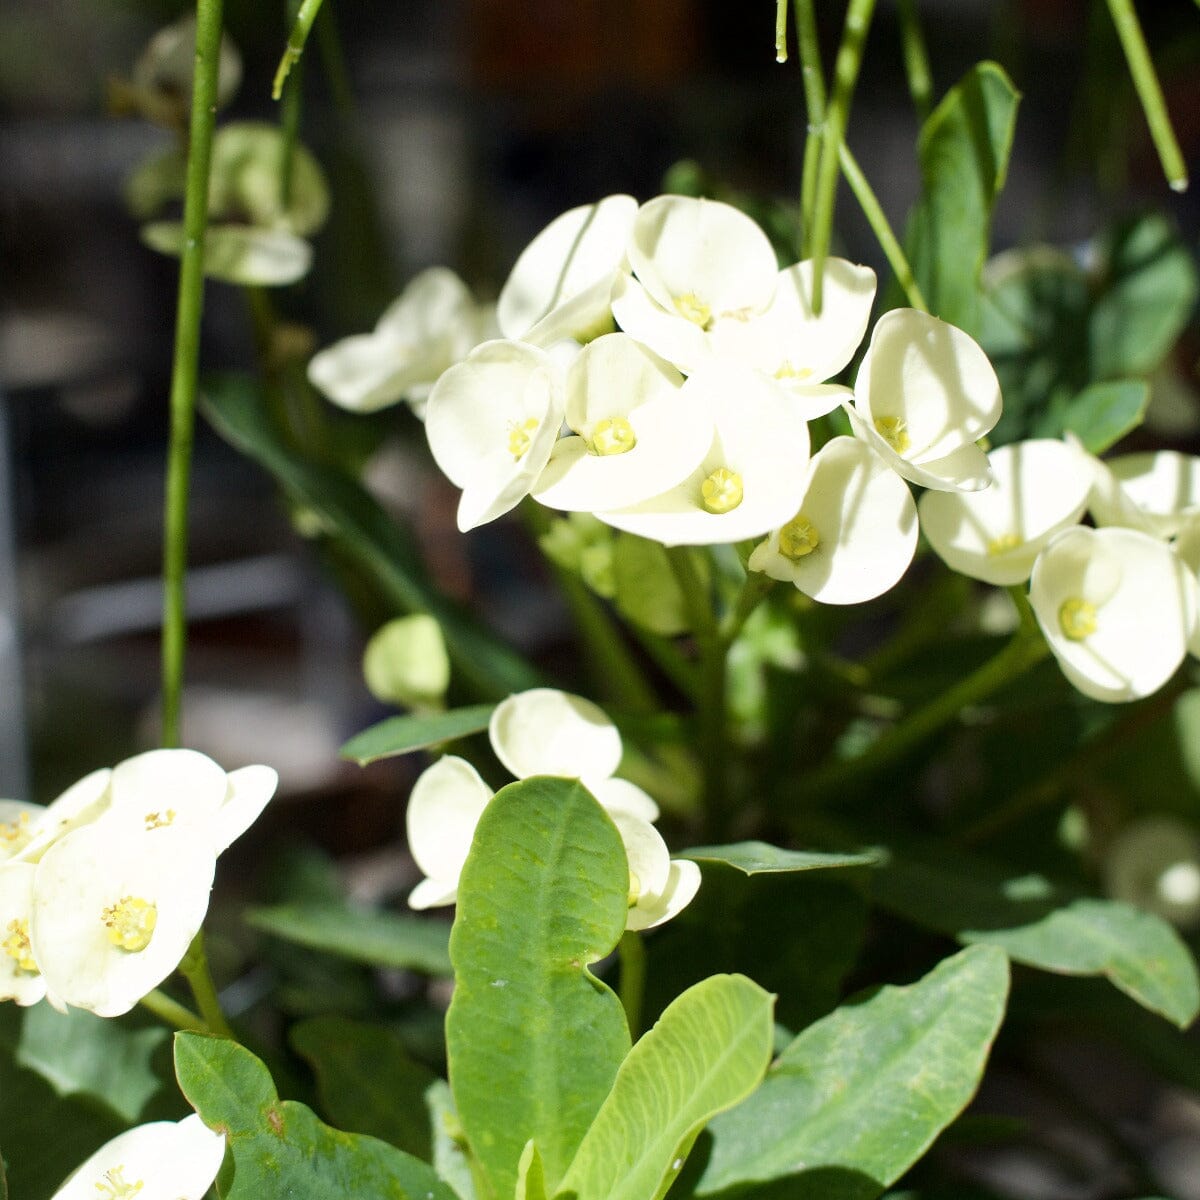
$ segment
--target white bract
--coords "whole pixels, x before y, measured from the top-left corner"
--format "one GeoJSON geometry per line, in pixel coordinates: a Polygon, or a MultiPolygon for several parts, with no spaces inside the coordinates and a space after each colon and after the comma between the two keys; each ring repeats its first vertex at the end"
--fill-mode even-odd
{"type": "Polygon", "coordinates": [[[1138,531],[1119,528],[1092,529],[1078,526],[1060,533],[1040,554],[1032,570],[1029,599],[1047,641],[1069,682],[1090,698],[1112,702],[1132,700],[1152,694],[1174,674],[1196,629],[1198,593],[1196,579],[1168,546],[1138,531]]]}
{"type": "Polygon", "coordinates": [[[876,324],[856,380],[853,405],[845,406],[856,435],[870,443],[899,474],[920,485],[935,490],[977,490],[987,486],[991,476],[985,453],[974,443],[994,427],[1001,413],[1001,396],[997,377],[985,353],[971,337],[952,325],[913,309],[896,309],[884,315],[876,324]]]}
{"type": "Polygon", "coordinates": [[[137,1126],[109,1141],[78,1167],[50,1200],[131,1200],[136,1196],[137,1200],[203,1200],[219,1171],[225,1152],[225,1135],[210,1130],[195,1113],[178,1122],[162,1121],[137,1126]]]}
{"type": "Polygon", "coordinates": [[[112,771],[107,767],[91,773],[68,788],[48,806],[22,805],[28,818],[18,815],[11,857],[17,861],[36,862],[52,843],[71,830],[95,820],[109,807],[109,787],[112,771]]]}
{"type": "Polygon", "coordinates": [[[445,371],[434,387],[428,401],[425,427],[431,451],[441,471],[462,490],[457,519],[459,528],[464,532],[510,511],[530,491],[548,461],[563,419],[563,382],[561,369],[546,352],[519,342],[497,340],[481,344],[462,362],[445,371]]]}
{"type": "Polygon", "coordinates": [[[423,412],[423,403],[439,376],[492,334],[494,315],[489,307],[477,305],[465,283],[453,271],[438,266],[419,273],[382,315],[372,333],[350,336],[315,354],[308,364],[308,380],[334,403],[352,412],[370,413],[406,398],[423,412]]]}
{"type": "Polygon", "coordinates": [[[9,862],[0,864],[0,1000],[14,1000],[20,1006],[33,1005],[46,995],[46,985],[32,953],[30,937],[30,915],[33,899],[33,879],[36,868],[30,863],[9,862]]]}
{"type": "Polygon", "coordinates": [[[709,447],[698,465],[682,482],[634,506],[595,514],[608,525],[669,545],[733,543],[746,538],[761,536],[785,523],[796,511],[804,491],[809,451],[808,425],[784,389],[760,373],[738,364],[712,362],[685,383],[682,393],[697,410],[709,414],[714,431],[709,447]]]}
{"type": "Polygon", "coordinates": [[[622,838],[629,866],[630,879],[626,928],[630,930],[649,929],[668,920],[684,908],[693,899],[700,884],[700,869],[691,860],[671,860],[668,849],[660,834],[643,818],[623,810],[609,812],[622,838]]]}
{"type": "Polygon", "coordinates": [[[565,420],[572,433],[554,443],[549,462],[533,488],[533,496],[544,505],[562,510],[592,512],[627,507],[679,483],[700,462],[712,441],[712,423],[706,411],[695,404],[683,388],[683,377],[671,366],[624,333],[603,336],[586,346],[566,372],[565,420]]]}
{"type": "Polygon", "coordinates": [[[688,374],[712,357],[725,322],[741,324],[765,312],[775,296],[778,272],[774,249],[756,222],[731,206],[714,200],[667,195],[648,201],[637,212],[628,244],[628,260],[632,273],[619,276],[612,291],[612,311],[621,327],[688,374]]]}
{"type": "Polygon", "coordinates": [[[568,338],[583,342],[613,329],[609,295],[625,258],[626,244],[638,205],[632,196],[612,195],[592,204],[576,207],[560,215],[535,237],[519,257],[500,294],[497,307],[497,321],[503,336],[546,347],[568,338]]]}
{"type": "Polygon", "coordinates": [[[987,455],[993,478],[991,487],[971,493],[927,491],[919,503],[921,527],[936,553],[955,571],[998,586],[1010,586],[1028,580],[1038,553],[1058,532],[1078,522],[1087,504],[1093,476],[1088,458],[1074,446],[1057,440],[1037,439],[1001,447],[987,455]]]}
{"type": "Polygon", "coordinates": [[[499,760],[519,780],[538,774],[580,778],[585,782],[609,778],[617,770],[622,752],[621,736],[603,710],[585,698],[549,688],[536,688],[512,695],[496,706],[489,723],[489,739],[499,760]]]}
{"type": "Polygon", "coordinates": [[[1091,460],[1095,476],[1089,507],[1097,525],[1135,528],[1159,538],[1175,536],[1190,518],[1200,514],[1200,458],[1171,451],[1160,451],[1122,456],[1108,461],[1091,460]]]}
{"type": "Polygon", "coordinates": [[[909,568],[917,543],[916,509],[907,485],[867,444],[845,436],[832,439],[811,459],[806,490],[793,516],[753,550],[748,563],[749,569],[795,585],[801,591],[822,603],[851,604],[871,599],[889,590],[909,568]]]}

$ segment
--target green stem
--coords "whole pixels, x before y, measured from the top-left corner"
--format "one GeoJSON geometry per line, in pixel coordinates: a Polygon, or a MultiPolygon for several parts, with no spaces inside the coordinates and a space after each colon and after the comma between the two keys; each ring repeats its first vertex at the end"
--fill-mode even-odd
{"type": "Polygon", "coordinates": [[[776,581],[762,572],[748,572],[733,606],[727,614],[719,629],[720,636],[726,649],[736,640],[749,618],[762,602],[774,589],[776,581]]]}
{"type": "Polygon", "coordinates": [[[618,945],[618,955],[620,967],[619,984],[619,996],[624,1009],[631,1039],[636,1040],[639,1035],[645,986],[646,958],[644,945],[638,932],[627,929],[623,934],[618,945]]]}
{"type": "Polygon", "coordinates": [[[322,0],[303,0],[291,30],[285,50],[277,69],[272,86],[272,97],[275,101],[280,99],[285,81],[294,64],[300,59],[309,33],[322,5],[322,0]]]}
{"type": "Polygon", "coordinates": [[[933,88],[927,50],[917,14],[915,0],[898,0],[898,13],[905,70],[910,93],[919,122],[923,125],[931,110],[933,88]]]}
{"type": "MultiPolygon", "coordinates": [[[[281,106],[280,181],[280,206],[285,213],[290,206],[293,188],[295,150],[298,142],[302,103],[301,78],[302,65],[298,63],[288,82],[281,106]]],[[[288,18],[290,24],[298,14],[299,0],[288,0],[288,18]]]]}
{"type": "Polygon", "coordinates": [[[802,71],[808,127],[803,160],[801,187],[801,248],[803,257],[810,257],[817,179],[824,133],[826,94],[815,15],[812,0],[795,0],[795,16],[798,48],[802,71]]]}
{"type": "Polygon", "coordinates": [[[698,676],[694,665],[685,659],[672,639],[648,631],[630,622],[629,627],[630,633],[663,674],[667,677],[684,696],[695,699],[698,686],[698,676]]]}
{"type": "Polygon", "coordinates": [[[1178,193],[1188,188],[1187,168],[1172,126],[1163,95],[1132,0],[1106,0],[1129,66],[1130,72],[1147,120],[1169,186],[1178,193]]]}
{"type": "Polygon", "coordinates": [[[336,113],[342,121],[348,122],[356,116],[356,107],[343,52],[341,40],[335,19],[333,5],[322,10],[322,15],[316,26],[317,41],[324,75],[336,113]]]}
{"type": "Polygon", "coordinates": [[[844,138],[852,96],[861,65],[865,42],[876,0],[850,0],[841,44],[836,59],[832,91],[824,125],[823,142],[815,194],[812,237],[813,281],[812,305],[815,314],[821,314],[823,302],[823,269],[830,248],[839,166],[839,149],[844,138]]]}
{"type": "Polygon", "coordinates": [[[211,1032],[209,1027],[202,1018],[158,989],[154,989],[139,1000],[140,1005],[156,1016],[171,1028],[178,1030],[187,1030],[203,1033],[211,1032]]]}
{"type": "Polygon", "coordinates": [[[776,53],[776,62],[785,63],[788,57],[787,44],[788,0],[777,0],[775,47],[776,53]]]}
{"type": "Polygon", "coordinates": [[[186,638],[185,576],[186,571],[188,494],[194,427],[204,281],[203,270],[212,138],[215,118],[223,0],[198,0],[194,80],[184,204],[184,241],[178,287],[174,356],[170,394],[170,430],[164,504],[162,675],[162,746],[178,746],[180,739],[182,687],[186,638]]]}
{"type": "Polygon", "coordinates": [[[888,221],[874,192],[846,143],[842,142],[839,147],[839,158],[842,174],[855,196],[911,306],[925,312],[930,311],[905,254],[888,221]]]}
{"type": "Polygon", "coordinates": [[[195,999],[198,1009],[210,1032],[235,1041],[235,1036],[222,1011],[209,967],[204,945],[203,932],[198,931],[179,966],[180,972],[187,981],[195,999]]]}

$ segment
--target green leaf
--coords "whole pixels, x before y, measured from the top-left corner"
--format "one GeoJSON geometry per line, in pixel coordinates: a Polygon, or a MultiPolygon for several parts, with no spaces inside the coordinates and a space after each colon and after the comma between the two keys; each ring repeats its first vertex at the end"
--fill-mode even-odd
{"type": "Polygon", "coordinates": [[[1086,388],[1064,404],[1053,404],[1035,424],[1034,431],[1040,437],[1057,437],[1068,430],[1076,434],[1090,453],[1101,454],[1142,423],[1149,400],[1150,390],[1146,382],[1134,380],[1118,380],[1094,384],[1086,388]]]}
{"type": "Polygon", "coordinates": [[[398,1038],[379,1026],[332,1016],[321,1016],[304,1021],[291,1028],[289,1039],[294,1049],[314,1067],[323,1112],[339,1129],[372,1135],[427,1161],[432,1151],[429,1114],[425,1094],[436,1078],[432,1071],[412,1059],[398,1038]]]}
{"type": "Polygon", "coordinates": [[[455,970],[455,992],[445,1021],[450,1083],[467,1140],[496,1200],[514,1195],[520,1158],[529,1139],[537,1142],[548,1190],[554,1191],[605,1096],[630,1045],[624,1014],[616,996],[587,970],[613,950],[625,927],[629,874],[622,839],[606,813],[579,781],[536,776],[500,790],[484,811],[461,877],[450,951],[455,970]]]}
{"type": "Polygon", "coordinates": [[[661,544],[627,533],[622,533],[616,538],[612,553],[612,566],[615,585],[615,605],[622,615],[635,624],[661,636],[671,637],[687,632],[689,625],[684,597],[670,565],[666,550],[661,544]]]}
{"type": "Polygon", "coordinates": [[[1005,1009],[1009,971],[1004,953],[993,947],[971,947],[944,961],[920,981],[907,987],[885,986],[868,998],[843,1006],[796,1037],[768,1072],[762,1086],[740,1105],[711,1124],[712,1152],[696,1189],[699,1195],[712,1195],[757,1182],[785,1180],[788,1200],[865,1200],[876,1195],[907,1171],[966,1105],[976,1089],[1005,1009]]]}
{"type": "Polygon", "coordinates": [[[870,851],[854,853],[829,853],[787,850],[761,841],[745,841],[726,845],[692,847],[677,856],[702,861],[715,861],[730,866],[748,876],[765,873],[779,873],[875,866],[881,860],[878,854],[870,851]]]}
{"type": "Polygon", "coordinates": [[[456,672],[483,695],[497,698],[538,685],[540,679],[523,658],[430,584],[413,540],[358,483],[334,468],[308,461],[284,444],[268,417],[254,384],[241,376],[218,376],[205,379],[203,398],[206,415],[222,437],[267,469],[294,500],[317,515],[341,548],[402,612],[425,611],[440,623],[456,672]]]}
{"type": "Polygon", "coordinates": [[[772,996],[743,976],[718,975],[706,979],[681,995],[630,1052],[561,1184],[558,1195],[579,1200],[659,1200],[677,1176],[699,1132],[712,1117],[743,1100],[760,1081],[770,1060],[772,1047],[772,996]]]}
{"type": "Polygon", "coordinates": [[[231,1187],[217,1179],[220,1200],[258,1200],[271,1196],[286,1196],[293,1200],[327,1200],[334,1196],[359,1196],[393,1200],[458,1200],[425,1163],[373,1137],[344,1133],[322,1123],[307,1106],[295,1101],[281,1101],[266,1066],[245,1048],[225,1039],[185,1032],[175,1035],[175,1066],[181,1089],[208,1126],[225,1133],[234,1164],[231,1187]]]}
{"type": "Polygon", "coordinates": [[[933,313],[974,335],[979,331],[979,280],[988,252],[993,205],[1004,183],[1013,138],[1019,94],[1003,70],[996,63],[983,62],[974,67],[950,90],[924,124],[917,144],[923,191],[909,221],[907,245],[914,272],[933,313]]]}
{"type": "Polygon", "coordinates": [[[146,1104],[163,1084],[150,1067],[153,1054],[169,1037],[165,1028],[130,1029],[82,1010],[71,1010],[68,1015],[60,1014],[46,1004],[39,1004],[25,1011],[16,1057],[17,1064],[35,1070],[63,1097],[82,1093],[104,1104],[129,1123],[136,1122],[146,1104]]]}
{"type": "Polygon", "coordinates": [[[450,932],[444,922],[372,910],[362,910],[331,903],[297,903],[247,909],[245,917],[248,924],[273,936],[373,966],[411,969],[431,975],[449,975],[451,970],[447,947],[450,932]]]}
{"type": "Polygon", "coordinates": [[[354,736],[341,747],[340,755],[364,766],[384,758],[405,754],[418,749],[424,749],[442,742],[475,734],[486,729],[495,706],[487,704],[460,708],[436,714],[409,714],[388,718],[354,736]]]}
{"type": "Polygon", "coordinates": [[[515,1196],[516,1200],[548,1200],[544,1175],[544,1169],[540,1154],[534,1141],[531,1139],[526,1145],[519,1160],[515,1196]]]}
{"type": "Polygon", "coordinates": [[[872,875],[873,890],[879,903],[916,923],[956,937],[964,944],[985,943],[1001,947],[1014,961],[1049,971],[1079,975],[1102,975],[1145,1007],[1185,1028],[1200,1011],[1200,979],[1190,952],[1171,926],[1161,919],[1122,902],[1070,896],[1058,891],[1041,876],[1007,873],[992,864],[964,856],[951,856],[942,848],[924,853],[914,850],[896,856],[872,875]]]}

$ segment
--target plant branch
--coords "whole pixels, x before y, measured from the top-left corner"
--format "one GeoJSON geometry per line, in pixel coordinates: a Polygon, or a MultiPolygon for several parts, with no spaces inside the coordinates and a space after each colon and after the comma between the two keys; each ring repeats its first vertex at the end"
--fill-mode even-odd
{"type": "Polygon", "coordinates": [[[143,1008],[152,1013],[173,1030],[188,1030],[201,1033],[210,1033],[209,1027],[202,1018],[158,989],[154,989],[138,1001],[143,1008]]]}
{"type": "Polygon", "coordinates": [[[910,93],[919,122],[923,124],[931,112],[933,87],[926,46],[916,10],[916,0],[898,0],[898,13],[905,70],[910,93]]]}
{"type": "Polygon", "coordinates": [[[798,46],[805,97],[807,124],[801,183],[801,245],[803,258],[810,257],[817,178],[824,135],[826,92],[813,4],[813,0],[795,0],[795,16],[798,46]]]}
{"type": "Polygon", "coordinates": [[[285,50],[277,69],[272,86],[272,98],[278,101],[281,96],[284,84],[294,64],[298,62],[302,54],[310,31],[322,5],[323,0],[303,0],[291,30],[285,50]]]}
{"type": "Polygon", "coordinates": [[[221,1009],[215,985],[212,979],[204,946],[203,932],[199,931],[195,936],[179,966],[179,971],[187,981],[195,999],[200,1013],[210,1032],[236,1041],[235,1036],[221,1009]]]}

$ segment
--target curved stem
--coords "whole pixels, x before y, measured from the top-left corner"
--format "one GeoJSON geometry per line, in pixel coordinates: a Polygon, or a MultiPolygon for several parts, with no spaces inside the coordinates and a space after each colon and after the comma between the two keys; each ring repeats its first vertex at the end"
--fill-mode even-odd
{"type": "Polygon", "coordinates": [[[801,246],[803,258],[810,257],[817,179],[824,133],[826,97],[824,74],[820,57],[820,49],[812,0],[795,0],[795,16],[798,48],[802,71],[808,128],[805,143],[801,185],[801,246]]]}
{"type": "Polygon", "coordinates": [[[916,10],[916,0],[898,0],[898,13],[905,70],[910,93],[919,122],[923,124],[930,113],[932,105],[932,80],[926,46],[916,10]]]}
{"type": "Polygon", "coordinates": [[[777,0],[775,41],[776,59],[777,63],[785,63],[788,57],[787,42],[788,0],[777,0]]]}
{"type": "Polygon", "coordinates": [[[774,589],[776,581],[762,572],[748,572],[732,608],[727,614],[719,629],[720,636],[725,645],[726,650],[739,635],[750,617],[760,604],[774,589]]]}
{"type": "MultiPolygon", "coordinates": [[[[297,62],[289,80],[281,106],[280,185],[280,207],[286,212],[291,203],[293,186],[295,151],[299,136],[302,100],[301,83],[301,64],[297,62]]],[[[289,0],[288,7],[289,21],[298,16],[299,0],[289,0]]]]}
{"type": "Polygon", "coordinates": [[[202,1018],[158,989],[154,989],[139,1000],[139,1004],[160,1019],[168,1026],[176,1030],[187,1030],[203,1033],[210,1032],[209,1026],[202,1018]]]}
{"type": "Polygon", "coordinates": [[[183,672],[186,638],[185,579],[187,552],[187,510],[194,423],[204,280],[203,273],[211,149],[215,115],[223,0],[197,0],[195,65],[184,210],[185,237],[179,279],[174,352],[170,396],[170,433],[164,506],[162,677],[162,744],[167,747],[179,745],[183,672]]]}
{"type": "Polygon", "coordinates": [[[272,86],[272,98],[279,101],[286,79],[293,66],[300,58],[312,26],[321,8],[323,0],[303,0],[295,19],[285,50],[277,69],[272,86]]]}
{"type": "Polygon", "coordinates": [[[204,945],[203,932],[199,931],[195,936],[179,966],[180,972],[187,981],[195,999],[198,1009],[210,1032],[235,1041],[235,1036],[222,1011],[209,967],[204,945]]]}
{"type": "Polygon", "coordinates": [[[646,957],[644,945],[638,932],[627,929],[623,934],[618,945],[618,955],[620,968],[619,983],[619,996],[624,1009],[631,1039],[636,1041],[639,1036],[645,985],[646,957]]]}

